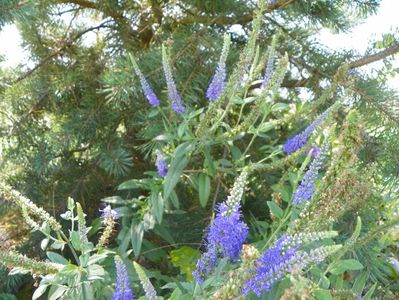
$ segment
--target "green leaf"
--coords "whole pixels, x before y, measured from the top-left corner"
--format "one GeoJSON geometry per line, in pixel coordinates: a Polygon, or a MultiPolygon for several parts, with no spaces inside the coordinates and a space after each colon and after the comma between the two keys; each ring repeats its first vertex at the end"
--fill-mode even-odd
{"type": "Polygon", "coordinates": [[[175,150],[173,155],[174,159],[179,158],[186,155],[188,153],[194,150],[195,146],[192,142],[185,142],[181,144],[180,144],[175,150]]]}
{"type": "Polygon", "coordinates": [[[240,149],[237,147],[233,145],[230,149],[232,156],[234,160],[238,160],[240,159],[242,154],[240,149]]]}
{"type": "Polygon", "coordinates": [[[190,247],[184,246],[176,250],[171,251],[170,254],[172,264],[176,267],[179,267],[182,274],[185,274],[188,281],[192,281],[192,272],[195,270],[196,266],[196,261],[199,257],[201,253],[197,250],[190,247]]]}
{"type": "Polygon", "coordinates": [[[68,287],[61,285],[52,285],[49,291],[48,296],[48,300],[55,300],[61,298],[65,292],[68,288],[68,287]]]}
{"type": "Polygon", "coordinates": [[[350,239],[352,242],[358,240],[356,239],[360,236],[362,225],[361,219],[358,215],[357,220],[357,221],[355,229],[350,239]]]}
{"type": "MultiPolygon", "coordinates": [[[[168,198],[176,209],[180,209],[180,205],[178,197],[175,191],[172,191],[169,198],[168,198]]],[[[165,200],[164,197],[163,199],[165,200]]]]}
{"type": "Polygon", "coordinates": [[[330,286],[330,281],[326,276],[322,275],[320,279],[321,281],[321,287],[325,289],[328,289],[330,286]]]}
{"type": "Polygon", "coordinates": [[[204,168],[211,177],[214,178],[216,174],[216,168],[215,163],[210,153],[210,147],[204,147],[203,152],[203,153],[205,157],[204,164],[204,168]]]}
{"type": "Polygon", "coordinates": [[[96,280],[103,280],[105,275],[105,270],[100,265],[94,264],[93,265],[89,265],[87,269],[88,275],[88,279],[89,281],[96,280]]]}
{"type": "Polygon", "coordinates": [[[132,179],[125,182],[124,182],[118,186],[118,190],[134,189],[138,189],[151,190],[151,189],[153,185],[154,184],[153,179],[145,178],[143,179],[132,179]]]}
{"type": "Polygon", "coordinates": [[[95,264],[95,263],[103,261],[107,256],[107,254],[103,253],[101,254],[95,254],[91,256],[90,257],[87,264],[90,265],[95,264]]]}
{"type": "Polygon", "coordinates": [[[180,157],[175,156],[171,163],[171,165],[165,178],[164,184],[164,188],[163,193],[164,199],[168,199],[171,193],[178,182],[180,178],[181,174],[183,170],[186,166],[188,162],[188,158],[185,154],[184,156],[180,157]]]}
{"type": "Polygon", "coordinates": [[[158,223],[161,224],[162,222],[163,215],[164,209],[164,200],[161,194],[158,190],[153,190],[151,194],[149,200],[150,198],[151,209],[152,213],[155,217],[158,223]]]}
{"type": "Polygon", "coordinates": [[[176,242],[173,237],[170,233],[168,228],[164,226],[156,225],[153,230],[155,234],[156,234],[166,241],[171,244],[175,244],[176,242]]]}
{"type": "Polygon", "coordinates": [[[70,197],[68,197],[67,202],[67,206],[68,210],[73,210],[75,207],[74,199],[70,197]]]}
{"type": "Polygon", "coordinates": [[[122,228],[121,232],[119,233],[118,238],[121,242],[119,244],[118,251],[122,253],[127,251],[129,244],[131,241],[130,229],[122,228]]]}
{"type": "Polygon", "coordinates": [[[180,300],[180,297],[182,294],[181,290],[178,288],[176,288],[171,295],[168,300],[180,300]]]}
{"type": "Polygon", "coordinates": [[[70,233],[70,237],[72,245],[75,250],[81,250],[81,240],[79,235],[77,231],[73,231],[71,232],[70,233]]]}
{"type": "Polygon", "coordinates": [[[182,122],[179,126],[177,131],[179,139],[180,138],[182,138],[187,128],[187,124],[186,122],[182,122]]]}
{"type": "Polygon", "coordinates": [[[359,275],[357,276],[355,281],[352,287],[352,291],[356,294],[360,294],[363,290],[366,284],[367,280],[369,276],[369,272],[368,271],[364,271],[359,275]]]}
{"type": "Polygon", "coordinates": [[[210,177],[207,175],[203,173],[202,172],[199,176],[198,180],[199,196],[200,203],[202,207],[206,207],[210,194],[211,188],[211,184],[210,177]]]}
{"type": "Polygon", "coordinates": [[[369,290],[365,295],[363,298],[363,300],[371,300],[371,298],[377,287],[377,283],[375,283],[369,290]]]}
{"type": "Polygon", "coordinates": [[[337,275],[344,273],[345,271],[354,270],[358,270],[363,269],[363,265],[358,261],[354,259],[344,259],[346,260],[341,260],[330,263],[332,264],[329,266],[329,270],[332,274],[337,275]]]}
{"type": "Polygon", "coordinates": [[[68,262],[64,257],[57,253],[48,251],[47,253],[46,251],[47,256],[50,260],[52,262],[61,264],[65,265],[69,263],[68,262]]]}
{"type": "Polygon", "coordinates": [[[194,111],[189,114],[188,118],[191,119],[199,115],[203,112],[204,108],[200,108],[200,109],[194,111]]]}
{"type": "Polygon", "coordinates": [[[289,108],[289,105],[285,103],[275,103],[272,107],[272,109],[271,107],[272,112],[280,112],[286,110],[290,109],[289,108]]]}
{"type": "Polygon", "coordinates": [[[50,239],[48,238],[46,238],[41,241],[41,246],[40,246],[43,251],[46,249],[50,241],[50,239]]]}
{"type": "Polygon", "coordinates": [[[92,286],[90,282],[83,282],[82,287],[82,295],[84,300],[95,300],[94,293],[92,286]]]}
{"type": "MultiPolygon", "coordinates": [[[[112,197],[107,197],[100,200],[103,202],[109,203],[112,204],[126,204],[126,200],[123,199],[119,196],[110,196],[112,197]]],[[[123,182],[125,183],[122,183],[119,187],[124,184],[125,184],[126,187],[126,184],[128,182],[123,182]]]]}
{"type": "MultiPolygon", "coordinates": [[[[50,285],[44,284],[40,284],[38,288],[37,288],[32,296],[32,300],[35,300],[42,296],[46,291],[49,286],[50,285]]],[[[0,298],[1,300],[1,296],[0,298]]]]}
{"type": "Polygon", "coordinates": [[[267,201],[267,204],[272,214],[276,217],[280,219],[283,217],[284,213],[283,211],[275,202],[271,201],[267,201]]]}
{"type": "Polygon", "coordinates": [[[318,289],[314,291],[314,296],[315,296],[317,300],[333,300],[333,298],[329,290],[318,289]]]}
{"type": "Polygon", "coordinates": [[[79,262],[80,266],[85,267],[89,264],[88,263],[90,255],[87,253],[83,253],[85,254],[81,254],[79,257],[79,262]]]}
{"type": "Polygon", "coordinates": [[[260,133],[265,133],[269,131],[275,127],[275,123],[271,122],[265,122],[267,123],[260,124],[257,129],[257,132],[260,133]]]}
{"type": "Polygon", "coordinates": [[[56,242],[55,240],[51,246],[52,249],[62,249],[62,251],[66,243],[64,241],[56,240],[56,242]]]}
{"type": "Polygon", "coordinates": [[[130,233],[131,241],[133,249],[133,251],[136,257],[139,256],[141,249],[142,242],[144,233],[144,227],[142,223],[137,221],[133,221],[131,226],[130,233]]]}

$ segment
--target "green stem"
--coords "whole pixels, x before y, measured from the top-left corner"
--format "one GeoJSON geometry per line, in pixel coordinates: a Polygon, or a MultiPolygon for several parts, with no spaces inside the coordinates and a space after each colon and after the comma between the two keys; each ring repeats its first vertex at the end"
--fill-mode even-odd
{"type": "Polygon", "coordinates": [[[75,251],[72,245],[69,240],[66,236],[62,231],[58,231],[57,234],[59,238],[64,240],[67,244],[71,251],[76,261],[77,265],[80,265],[79,259],[76,252],[75,251]]]}
{"type": "Polygon", "coordinates": [[[269,159],[282,153],[281,149],[280,151],[279,149],[278,151],[273,153],[257,162],[254,164],[260,164],[269,159]]]}
{"type": "Polygon", "coordinates": [[[276,229],[271,235],[265,245],[263,246],[262,251],[264,251],[270,244],[273,240],[276,235],[278,234],[281,229],[289,219],[291,216],[292,212],[290,209],[290,205],[289,205],[286,210],[286,214],[276,229]]]}
{"type": "MultiPolygon", "coordinates": [[[[244,159],[246,154],[247,153],[254,142],[258,134],[258,132],[256,132],[252,137],[250,141],[242,155],[241,158],[244,159]]],[[[265,122],[266,118],[268,115],[269,114],[265,112],[262,119],[260,124],[263,124],[265,122]]],[[[253,124],[251,125],[255,124],[255,123],[259,116],[258,115],[255,119],[253,124]]]]}
{"type": "Polygon", "coordinates": [[[169,120],[165,114],[163,110],[159,105],[158,107],[157,107],[160,112],[167,123],[168,123],[170,129],[172,126],[169,120]]]}

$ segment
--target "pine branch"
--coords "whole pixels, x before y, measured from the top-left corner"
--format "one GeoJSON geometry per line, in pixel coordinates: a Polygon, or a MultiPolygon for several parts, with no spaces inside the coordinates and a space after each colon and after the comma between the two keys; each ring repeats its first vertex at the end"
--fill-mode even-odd
{"type": "MultiPolygon", "coordinates": [[[[197,15],[192,15],[176,21],[176,23],[183,24],[194,24],[200,23],[210,25],[226,25],[237,24],[246,25],[254,19],[255,15],[251,13],[243,15],[233,17],[219,16],[215,17],[211,16],[197,15]]],[[[283,8],[296,1],[294,0],[280,0],[273,4],[267,6],[267,8],[261,14],[266,14],[278,9],[283,8]]]]}
{"type": "Polygon", "coordinates": [[[54,156],[54,158],[66,157],[70,157],[71,156],[75,153],[85,152],[87,150],[91,148],[91,144],[89,143],[88,143],[79,148],[74,149],[65,151],[63,151],[60,153],[54,156]]]}
{"type": "Polygon", "coordinates": [[[35,66],[17,78],[12,84],[15,84],[25,79],[31,75],[37,70],[47,63],[48,62],[53,58],[57,57],[59,55],[64,51],[73,45],[73,43],[87,33],[105,27],[105,23],[109,23],[109,20],[100,24],[100,25],[88,28],[78,33],[73,37],[70,39],[66,41],[61,42],[61,46],[46,57],[35,66]]]}
{"type": "Polygon", "coordinates": [[[349,64],[349,68],[352,69],[356,68],[375,62],[383,59],[387,57],[395,54],[399,52],[399,44],[396,44],[379,52],[378,53],[367,56],[352,62],[349,64]]]}
{"type": "Polygon", "coordinates": [[[0,7],[0,9],[2,13],[7,12],[18,9],[24,6],[30,2],[29,0],[27,0],[19,2],[12,6],[8,7],[0,7]]]}

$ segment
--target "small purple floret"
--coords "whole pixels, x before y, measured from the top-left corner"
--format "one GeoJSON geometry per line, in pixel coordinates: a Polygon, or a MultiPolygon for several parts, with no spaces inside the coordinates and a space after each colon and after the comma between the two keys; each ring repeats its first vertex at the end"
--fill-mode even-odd
{"type": "Polygon", "coordinates": [[[310,152],[311,150],[312,152],[312,156],[313,158],[317,157],[320,153],[320,148],[316,146],[313,146],[309,147],[306,151],[307,156],[310,152]]]}
{"type": "Polygon", "coordinates": [[[161,177],[165,177],[167,174],[168,169],[166,160],[163,154],[159,153],[157,153],[157,157],[155,165],[156,165],[158,175],[161,177]]]}
{"type": "Polygon", "coordinates": [[[104,209],[100,210],[101,213],[102,211],[101,218],[103,221],[111,219],[114,220],[118,219],[119,216],[118,215],[117,211],[112,209],[110,205],[109,204],[105,206],[104,209]]]}

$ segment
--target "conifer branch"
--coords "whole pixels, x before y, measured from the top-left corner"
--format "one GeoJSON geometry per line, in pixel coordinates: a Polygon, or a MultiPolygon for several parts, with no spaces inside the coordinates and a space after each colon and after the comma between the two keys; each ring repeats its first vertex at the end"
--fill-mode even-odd
{"type": "MultiPolygon", "coordinates": [[[[209,25],[227,25],[236,24],[245,25],[249,23],[254,19],[255,15],[250,13],[244,15],[232,17],[220,16],[215,17],[211,16],[197,15],[193,15],[185,17],[184,19],[176,20],[177,23],[182,24],[187,24],[185,25],[196,23],[201,23],[209,25]]],[[[280,0],[273,4],[267,6],[267,8],[261,14],[266,14],[271,12],[275,10],[283,8],[296,1],[294,0],[280,0]]]]}
{"type": "Polygon", "coordinates": [[[16,79],[12,84],[15,84],[25,79],[31,75],[40,68],[48,62],[53,58],[57,57],[59,55],[64,51],[73,45],[73,43],[87,33],[105,27],[105,24],[109,23],[109,20],[104,22],[99,25],[88,28],[82,31],[77,33],[75,36],[70,39],[66,41],[61,42],[61,46],[46,57],[35,66],[31,69],[26,72],[16,79]]]}
{"type": "Polygon", "coordinates": [[[372,55],[366,56],[362,58],[352,62],[349,64],[349,68],[352,69],[356,68],[375,62],[383,59],[387,57],[395,54],[399,52],[399,44],[396,44],[392,46],[385,49],[384,50],[372,55]]]}

